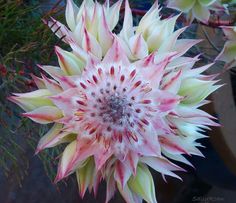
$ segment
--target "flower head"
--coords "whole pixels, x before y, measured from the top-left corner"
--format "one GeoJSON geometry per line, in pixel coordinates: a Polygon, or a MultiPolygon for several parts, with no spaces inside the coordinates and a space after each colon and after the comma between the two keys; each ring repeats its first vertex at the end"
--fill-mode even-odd
{"type": "Polygon", "coordinates": [[[175,9],[176,9],[182,12],[187,13],[187,18],[190,24],[195,18],[198,20],[202,22],[207,24],[210,17],[210,11],[226,11],[226,7],[218,0],[169,0],[168,8],[169,7],[175,9]]]}
{"type": "Polygon", "coordinates": [[[18,94],[9,98],[20,106],[26,111],[23,115],[41,124],[55,123],[51,130],[41,138],[36,152],[46,148],[53,147],[63,142],[70,142],[63,153],[59,166],[56,182],[76,171],[81,194],[83,195],[88,187],[96,190],[98,181],[102,178],[108,182],[107,195],[107,202],[111,197],[117,187],[125,198],[142,198],[150,202],[155,202],[153,181],[148,170],[147,165],[163,174],[180,178],[171,171],[183,170],[166,158],[162,154],[171,159],[190,164],[183,156],[183,154],[191,154],[202,155],[197,148],[198,144],[195,140],[205,136],[199,131],[207,125],[217,125],[208,114],[197,108],[205,103],[205,98],[218,87],[212,79],[201,74],[208,66],[192,69],[194,62],[181,68],[167,66],[176,57],[176,53],[167,53],[162,60],[155,64],[154,53],[141,60],[131,63],[120,46],[119,42],[115,39],[113,44],[102,61],[90,56],[86,65],[78,62],[78,58],[70,52],[66,52],[57,47],[56,50],[61,68],[49,66],[41,66],[42,69],[52,76],[52,80],[44,75],[40,78],[34,77],[36,83],[40,89],[30,93],[18,94]],[[147,176],[146,185],[138,184],[142,176],[147,176]],[[86,66],[81,69],[80,64],[86,66]],[[89,169],[92,173],[86,173],[89,169]]]}
{"type": "Polygon", "coordinates": [[[236,26],[223,26],[222,29],[227,39],[228,39],[225,44],[224,47],[221,52],[217,57],[216,60],[224,61],[225,62],[229,64],[229,68],[232,67],[234,67],[236,64],[236,26]]]}
{"type": "MultiPolygon", "coordinates": [[[[186,29],[184,28],[174,31],[176,21],[179,15],[165,19],[161,19],[161,17],[159,13],[161,9],[159,7],[157,0],[150,9],[141,19],[137,26],[133,26],[133,21],[132,12],[129,5],[129,1],[125,1],[125,12],[123,25],[122,29],[119,34],[119,38],[121,45],[125,51],[130,60],[134,61],[143,58],[147,56],[151,53],[158,50],[159,53],[163,53],[175,51],[178,51],[180,55],[182,54],[179,49],[179,45],[186,46],[186,49],[189,49],[189,46],[193,46],[197,41],[182,41],[177,39],[181,33],[186,29]]],[[[183,48],[181,51],[185,51],[183,48]]]]}
{"type": "MultiPolygon", "coordinates": [[[[149,50],[148,54],[131,59],[125,49],[124,42],[128,27],[124,22],[123,30],[119,36],[113,34],[112,43],[102,58],[98,57],[90,51],[72,42],[73,52],[69,52],[57,47],[55,49],[60,67],[50,66],[38,66],[50,76],[42,74],[41,78],[32,76],[39,89],[30,93],[15,94],[9,98],[26,111],[23,115],[41,124],[54,123],[53,127],[40,139],[36,152],[37,153],[46,148],[50,148],[62,143],[68,143],[61,157],[56,178],[56,182],[75,172],[78,182],[81,196],[85,195],[86,189],[97,191],[98,184],[103,178],[107,183],[106,203],[111,200],[117,188],[127,202],[139,202],[143,199],[148,202],[156,203],[154,183],[148,166],[159,172],[165,177],[166,175],[182,179],[173,172],[185,170],[175,164],[171,160],[191,165],[184,155],[193,155],[203,156],[198,147],[202,146],[196,140],[205,137],[204,130],[211,126],[217,126],[212,116],[198,108],[207,103],[206,97],[219,87],[214,80],[215,76],[206,76],[202,73],[209,68],[212,64],[197,68],[193,67],[199,56],[193,58],[181,56],[197,41],[188,40],[177,43],[179,33],[171,37],[173,43],[179,44],[174,48],[159,52],[149,50]]],[[[146,28],[140,21],[140,31],[145,37],[146,33],[150,33],[151,24],[146,28]]],[[[152,11],[157,6],[155,5],[144,19],[151,15],[152,11]]],[[[129,9],[126,1],[126,17],[129,9]]],[[[161,50],[160,46],[156,49],[161,50]]]]}
{"type": "MultiPolygon", "coordinates": [[[[117,23],[119,15],[119,11],[122,1],[119,1],[110,7],[108,1],[103,6],[97,2],[89,1],[84,1],[80,8],[75,5],[72,0],[68,0],[66,8],[66,18],[69,29],[64,25],[54,19],[47,22],[49,26],[57,36],[61,38],[70,45],[73,51],[81,58],[86,61],[86,54],[83,52],[88,52],[100,59],[106,54],[107,50],[111,47],[114,37],[112,31],[117,23]]],[[[133,21],[132,12],[129,5],[129,2],[126,0],[125,5],[125,11],[122,29],[118,35],[118,39],[128,58],[133,61],[144,58],[153,52],[158,50],[159,53],[163,53],[177,51],[179,55],[183,55],[190,47],[196,44],[200,40],[194,40],[186,39],[182,40],[178,38],[184,31],[187,27],[174,31],[176,21],[179,15],[165,19],[161,19],[159,6],[157,0],[147,13],[141,19],[137,26],[133,26],[133,21]]]]}
{"type": "Polygon", "coordinates": [[[81,48],[85,51],[89,51],[98,58],[102,58],[110,47],[111,47],[113,38],[112,31],[118,23],[119,17],[119,13],[122,1],[120,0],[110,6],[109,1],[102,5],[96,1],[95,4],[93,0],[84,0],[81,6],[78,8],[76,4],[72,0],[68,0],[66,6],[66,10],[65,15],[67,24],[69,28],[52,18],[48,21],[44,20],[44,21],[52,30],[58,37],[63,39],[63,41],[69,44],[73,42],[77,44],[81,48]]]}

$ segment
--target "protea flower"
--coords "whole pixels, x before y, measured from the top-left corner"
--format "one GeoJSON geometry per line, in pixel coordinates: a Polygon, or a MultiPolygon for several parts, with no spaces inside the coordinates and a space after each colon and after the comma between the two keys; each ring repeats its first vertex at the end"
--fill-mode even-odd
{"type": "Polygon", "coordinates": [[[175,24],[177,19],[179,15],[171,17],[165,19],[161,19],[159,6],[157,0],[150,9],[141,19],[137,26],[134,27],[133,22],[132,12],[129,5],[129,1],[125,1],[125,13],[124,18],[123,27],[119,34],[118,34],[121,45],[126,52],[127,56],[132,60],[142,59],[147,56],[151,53],[158,50],[159,53],[165,53],[175,51],[177,51],[179,55],[183,55],[188,49],[200,40],[176,40],[182,32],[183,33],[186,28],[187,27],[174,31],[175,24]]]}
{"type": "Polygon", "coordinates": [[[52,30],[58,37],[63,39],[63,41],[69,44],[72,42],[74,42],[80,47],[84,50],[90,52],[97,57],[101,59],[105,54],[112,44],[113,37],[111,32],[117,24],[119,19],[119,13],[122,1],[120,0],[118,1],[110,7],[109,1],[102,5],[96,1],[95,4],[93,0],[84,0],[79,9],[76,4],[72,0],[68,0],[66,6],[66,10],[65,15],[67,24],[69,29],[64,25],[52,18],[49,22],[45,20],[44,21],[52,30]],[[91,46],[86,43],[89,41],[91,46]]]}
{"type": "MultiPolygon", "coordinates": [[[[97,2],[93,3],[91,0],[83,2],[79,9],[73,2],[72,0],[67,0],[66,15],[67,23],[70,29],[70,30],[64,25],[54,19],[48,22],[45,21],[56,34],[59,38],[63,38],[64,42],[68,43],[76,54],[82,59],[86,61],[84,51],[88,51],[100,59],[106,54],[107,50],[111,47],[113,40],[113,35],[112,31],[118,21],[119,11],[122,1],[119,1],[109,8],[109,0],[103,5],[101,5],[97,2]]],[[[133,19],[128,0],[125,3],[125,12],[122,30],[118,34],[119,40],[121,45],[129,59],[133,61],[144,58],[154,51],[158,50],[159,53],[164,53],[172,51],[177,51],[179,55],[183,55],[190,47],[199,42],[199,40],[182,39],[178,40],[177,39],[184,31],[187,27],[174,31],[176,21],[179,15],[165,19],[162,19],[159,13],[160,9],[157,0],[146,14],[142,18],[137,26],[133,26],[133,19]]]]}
{"type": "Polygon", "coordinates": [[[56,47],[60,67],[39,66],[53,78],[50,79],[44,75],[40,78],[33,76],[37,85],[40,89],[29,93],[15,94],[10,99],[26,111],[23,115],[41,124],[55,123],[51,130],[41,138],[36,151],[37,153],[46,148],[53,147],[64,142],[69,142],[62,155],[59,165],[56,182],[66,177],[72,173],[76,172],[81,195],[83,196],[87,188],[92,189],[96,192],[98,183],[104,178],[107,182],[107,203],[112,197],[117,187],[127,202],[141,202],[142,198],[149,202],[156,202],[154,184],[148,166],[160,172],[163,176],[168,175],[179,178],[173,171],[184,170],[170,161],[172,159],[191,165],[183,156],[192,154],[203,156],[197,147],[201,145],[195,141],[203,136],[203,130],[209,125],[218,125],[210,119],[215,119],[201,110],[197,108],[206,103],[205,97],[218,88],[211,76],[205,76],[201,73],[210,67],[210,65],[192,69],[195,60],[180,67],[172,66],[167,66],[176,57],[176,53],[168,53],[155,63],[154,53],[141,60],[131,63],[123,51],[116,36],[112,46],[102,60],[89,56],[86,66],[73,54],[56,47]]]}
{"type": "Polygon", "coordinates": [[[226,62],[228,64],[228,68],[233,67],[236,65],[236,26],[222,26],[222,29],[228,40],[226,42],[223,49],[222,49],[221,53],[217,56],[216,60],[218,60],[226,62]]]}
{"type": "MultiPolygon", "coordinates": [[[[174,171],[185,171],[171,161],[173,160],[191,165],[184,155],[194,155],[203,156],[198,147],[202,146],[197,140],[205,137],[204,132],[210,126],[218,126],[213,117],[198,108],[207,103],[206,97],[220,86],[215,84],[214,76],[202,75],[212,64],[197,68],[193,68],[195,62],[199,60],[197,56],[193,58],[181,56],[197,41],[184,40],[182,45],[177,43],[178,33],[173,36],[169,45],[178,44],[178,48],[161,51],[159,47],[153,50],[149,50],[148,54],[131,60],[125,49],[124,42],[122,36],[126,36],[125,29],[129,27],[126,23],[120,36],[112,34],[112,42],[103,57],[98,56],[85,47],[92,47],[93,40],[85,40],[86,46],[81,48],[74,40],[68,39],[73,48],[73,52],[69,52],[57,47],[55,49],[60,67],[48,66],[38,66],[50,76],[42,74],[42,78],[32,76],[39,90],[27,93],[17,93],[9,98],[26,111],[23,115],[41,124],[53,123],[52,128],[40,140],[36,150],[36,154],[46,148],[54,147],[62,143],[68,143],[61,157],[55,182],[60,180],[75,172],[77,177],[80,193],[83,198],[87,189],[92,190],[96,193],[99,182],[103,179],[107,182],[106,202],[110,201],[117,188],[127,202],[142,202],[142,198],[151,203],[156,203],[154,182],[149,171],[149,167],[161,173],[165,180],[165,176],[171,176],[181,179],[174,171]]],[[[158,8],[155,3],[144,19],[153,15],[158,8]]],[[[138,51],[143,49],[143,43],[137,43],[138,51]]],[[[129,12],[128,2],[126,2],[126,17],[129,12]]],[[[139,29],[144,31],[149,29],[144,27],[146,23],[139,29]]]]}
{"type": "Polygon", "coordinates": [[[210,11],[226,11],[226,5],[221,3],[221,1],[217,0],[169,0],[168,7],[175,9],[176,9],[187,14],[187,18],[190,24],[195,18],[198,20],[206,24],[207,24],[210,17],[210,11]]]}

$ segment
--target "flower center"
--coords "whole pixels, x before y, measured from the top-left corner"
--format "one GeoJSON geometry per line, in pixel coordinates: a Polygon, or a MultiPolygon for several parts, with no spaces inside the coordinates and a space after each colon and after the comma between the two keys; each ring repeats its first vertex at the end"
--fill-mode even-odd
{"type": "Polygon", "coordinates": [[[102,118],[104,123],[105,122],[106,122],[119,125],[123,125],[124,121],[127,116],[127,103],[126,98],[121,96],[117,93],[113,93],[115,94],[107,95],[107,96],[103,101],[100,106],[99,111],[100,109],[100,114],[99,114],[102,118]]]}
{"type": "Polygon", "coordinates": [[[87,79],[77,81],[77,83],[84,91],[84,97],[78,100],[78,109],[76,113],[76,121],[78,121],[81,129],[87,131],[87,135],[94,135],[98,140],[102,139],[106,146],[107,142],[116,141],[121,143],[124,138],[128,141],[133,140],[137,142],[140,137],[149,129],[150,120],[156,111],[155,107],[152,101],[150,94],[151,89],[148,85],[148,83],[141,78],[134,67],[125,67],[118,65],[113,65],[109,67],[101,68],[100,66],[89,74],[87,79]]]}

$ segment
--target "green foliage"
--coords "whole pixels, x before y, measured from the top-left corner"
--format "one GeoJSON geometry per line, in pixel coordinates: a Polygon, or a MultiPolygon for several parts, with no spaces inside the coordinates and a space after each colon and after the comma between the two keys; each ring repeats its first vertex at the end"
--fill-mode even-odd
{"type": "Polygon", "coordinates": [[[0,53],[1,61],[6,65],[10,65],[13,61],[19,63],[23,62],[22,58],[29,61],[31,60],[35,61],[39,61],[43,63],[48,62],[52,54],[53,48],[57,41],[57,40],[51,31],[43,24],[42,19],[46,19],[50,16],[55,15],[60,9],[54,9],[46,13],[43,12],[37,1],[30,1],[30,4],[20,0],[17,1],[13,0],[8,1],[0,0],[0,53]]]}
{"type": "MultiPolygon", "coordinates": [[[[35,88],[30,76],[30,73],[40,74],[36,65],[37,63],[46,64],[55,61],[54,49],[54,45],[60,42],[46,25],[43,24],[42,19],[47,19],[51,16],[57,15],[57,19],[61,19],[60,12],[63,8],[59,5],[60,1],[46,11],[42,8],[37,0],[32,1],[14,0],[0,0],[0,155],[0,167],[11,180],[20,184],[27,171],[28,161],[32,156],[33,152],[40,137],[47,129],[39,127],[35,124],[27,119],[23,119],[19,116],[22,111],[15,105],[8,101],[7,98],[13,92],[24,92],[31,91],[35,88]]],[[[55,171],[53,167],[53,157],[59,154],[58,150],[53,150],[49,153],[45,152],[40,156],[45,166],[46,171],[51,178],[55,175],[55,171]]]]}

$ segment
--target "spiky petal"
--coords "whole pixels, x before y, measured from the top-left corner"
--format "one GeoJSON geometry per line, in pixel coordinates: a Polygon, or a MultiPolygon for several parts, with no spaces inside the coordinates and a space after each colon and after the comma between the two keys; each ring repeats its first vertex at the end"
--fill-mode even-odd
{"type": "Polygon", "coordinates": [[[120,7],[120,1],[109,8],[109,0],[103,6],[92,1],[84,1],[80,9],[70,0],[67,5],[66,19],[71,31],[62,26],[66,36],[63,40],[70,44],[74,51],[68,52],[56,46],[55,50],[58,58],[59,67],[40,65],[38,67],[47,74],[41,74],[42,78],[32,76],[39,89],[29,93],[15,94],[9,98],[27,112],[22,114],[41,124],[54,123],[51,129],[40,139],[36,152],[37,153],[46,148],[53,147],[61,143],[68,143],[61,157],[55,183],[75,172],[77,177],[80,194],[83,197],[87,189],[93,190],[96,195],[99,182],[103,179],[107,182],[107,189],[106,202],[110,201],[117,188],[127,202],[136,202],[141,203],[142,199],[152,203],[156,202],[154,182],[148,169],[149,166],[164,176],[170,176],[181,179],[174,171],[185,171],[170,160],[172,160],[192,166],[185,156],[195,155],[204,156],[199,149],[200,145],[197,140],[204,137],[204,129],[208,129],[208,126],[218,126],[213,117],[198,108],[207,103],[206,99],[208,95],[220,87],[214,80],[215,76],[206,76],[202,73],[209,68],[212,64],[197,68],[194,67],[195,62],[199,60],[199,55],[193,58],[182,56],[186,51],[199,41],[193,40],[178,39],[179,35],[184,32],[185,28],[174,31],[174,25],[178,16],[162,21],[159,17],[157,1],[141,21],[135,31],[132,22],[132,17],[128,1],[125,4],[125,17],[122,31],[119,36],[111,33],[118,19],[116,10],[120,7]],[[152,43],[156,39],[161,39],[157,44],[152,43]],[[104,26],[98,29],[93,24],[104,26]]]}

